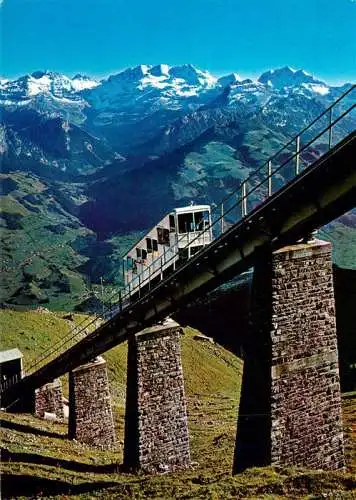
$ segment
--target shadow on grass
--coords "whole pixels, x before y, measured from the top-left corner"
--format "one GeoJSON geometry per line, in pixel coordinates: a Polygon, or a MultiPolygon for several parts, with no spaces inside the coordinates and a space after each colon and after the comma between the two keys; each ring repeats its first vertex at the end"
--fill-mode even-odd
{"type": "Polygon", "coordinates": [[[16,498],[20,496],[31,498],[43,498],[54,495],[72,495],[91,492],[102,489],[117,486],[117,483],[111,482],[100,482],[84,483],[76,485],[60,480],[47,479],[40,477],[24,475],[13,475],[4,473],[1,478],[2,482],[2,498],[5,499],[16,498]]]}
{"type": "Polygon", "coordinates": [[[0,420],[0,428],[9,429],[26,433],[29,433],[41,436],[53,438],[60,438],[62,439],[67,438],[67,434],[62,434],[48,431],[36,428],[29,425],[21,424],[5,420],[0,420]]]}
{"type": "Polygon", "coordinates": [[[346,393],[342,394],[342,400],[355,400],[355,404],[356,402],[356,391],[348,393],[346,393]]]}
{"type": "Polygon", "coordinates": [[[78,462],[71,460],[67,460],[30,453],[12,452],[6,449],[1,449],[1,458],[2,462],[14,462],[27,463],[51,466],[58,468],[62,468],[76,472],[84,472],[101,474],[110,473],[117,473],[124,471],[123,465],[114,463],[112,464],[97,465],[78,462]]]}

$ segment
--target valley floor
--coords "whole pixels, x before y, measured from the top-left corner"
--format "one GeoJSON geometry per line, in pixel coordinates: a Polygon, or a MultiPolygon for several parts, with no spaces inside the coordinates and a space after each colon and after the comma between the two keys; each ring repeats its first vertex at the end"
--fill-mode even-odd
{"type": "MultiPolygon", "coordinates": [[[[186,327],[182,342],[182,353],[188,409],[192,459],[193,463],[191,470],[179,473],[155,476],[126,474],[122,472],[124,427],[126,363],[127,349],[125,343],[107,353],[107,358],[118,442],[116,450],[102,451],[66,439],[67,425],[39,420],[28,414],[15,414],[1,413],[2,463],[2,498],[98,498],[139,499],[143,498],[166,499],[227,499],[231,498],[264,499],[300,498],[317,499],[322,498],[353,499],[356,488],[355,474],[356,470],[356,392],[343,395],[343,413],[346,438],[348,472],[313,471],[295,468],[272,467],[250,469],[244,473],[232,476],[231,471],[236,429],[238,402],[242,371],[242,363],[238,358],[218,345],[196,339],[198,331],[186,327]]],[[[68,328],[67,321],[60,316],[52,313],[11,313],[7,311],[0,314],[2,325],[7,331],[5,348],[17,345],[30,360],[41,351],[40,333],[53,327],[53,335],[61,335],[68,328]],[[32,350],[26,342],[28,336],[32,341],[32,350]],[[16,333],[16,328],[21,328],[22,334],[16,333]],[[19,346],[19,337],[23,344],[19,346]]],[[[67,391],[66,379],[63,390],[67,391]]]]}

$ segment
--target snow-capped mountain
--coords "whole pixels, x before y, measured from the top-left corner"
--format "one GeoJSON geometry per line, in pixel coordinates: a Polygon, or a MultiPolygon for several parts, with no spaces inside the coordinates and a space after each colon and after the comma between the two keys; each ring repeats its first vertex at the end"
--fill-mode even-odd
{"type": "Polygon", "coordinates": [[[290,92],[302,89],[324,96],[334,88],[302,70],[295,70],[289,67],[271,70],[264,73],[256,81],[242,79],[236,72],[216,78],[207,71],[196,68],[190,64],[171,67],[165,64],[155,66],[145,65],[129,68],[100,81],[78,74],[71,78],[62,74],[46,71],[38,71],[14,80],[0,79],[0,104],[4,106],[9,105],[24,105],[40,95],[70,101],[83,100],[97,111],[122,108],[127,110],[132,106],[142,107],[142,100],[148,107],[148,113],[161,108],[171,109],[194,108],[214,99],[228,86],[235,90],[231,94],[238,96],[266,93],[290,92]]]}
{"type": "Polygon", "coordinates": [[[46,71],[38,71],[28,75],[24,76],[12,81],[8,80],[0,80],[0,94],[2,104],[8,105],[12,104],[19,105],[28,104],[33,97],[40,95],[45,95],[49,94],[55,98],[61,99],[65,98],[74,100],[79,99],[78,92],[87,89],[94,88],[100,83],[88,77],[79,74],[71,78],[58,73],[46,71]]]}
{"type": "Polygon", "coordinates": [[[311,97],[316,94],[323,96],[330,94],[333,94],[329,97],[334,97],[333,88],[329,86],[324,82],[316,78],[303,70],[296,70],[287,66],[286,67],[274,70],[267,71],[261,75],[258,81],[271,89],[276,90],[301,94],[302,93],[311,97]]]}
{"type": "Polygon", "coordinates": [[[156,135],[167,125],[182,114],[192,112],[213,99],[221,90],[216,78],[206,71],[200,70],[191,65],[187,65],[171,67],[163,64],[155,66],[142,65],[125,70],[102,81],[100,85],[93,89],[83,93],[90,107],[87,125],[99,134],[109,138],[110,142],[126,153],[151,139],[156,135]]]}
{"type": "Polygon", "coordinates": [[[324,83],[319,80],[315,79],[314,77],[303,70],[296,70],[287,66],[282,68],[270,70],[264,73],[259,77],[258,81],[263,84],[267,85],[276,89],[280,89],[288,87],[298,86],[302,84],[309,83],[317,84],[324,83]]]}
{"type": "MultiPolygon", "coordinates": [[[[311,98],[334,96],[334,88],[301,70],[296,71],[288,67],[267,71],[261,75],[258,81],[244,80],[235,72],[218,78],[189,64],[171,67],[165,64],[155,66],[141,65],[133,68],[129,68],[100,81],[78,74],[72,78],[55,72],[37,72],[12,80],[0,80],[0,105],[7,107],[12,106],[30,106],[42,113],[46,111],[44,101],[48,101],[49,112],[60,112],[61,105],[66,113],[73,114],[70,108],[74,107],[77,113],[87,107],[88,124],[100,127],[114,126],[139,122],[155,113],[166,112],[171,113],[174,118],[176,112],[190,112],[210,103],[224,94],[226,98],[225,105],[246,104],[264,105],[272,95],[302,93],[311,98]]],[[[84,122],[83,116],[72,116],[73,121],[84,122]]]]}
{"type": "Polygon", "coordinates": [[[265,72],[257,80],[243,79],[236,73],[217,77],[190,64],[172,67],[165,64],[154,65],[142,65],[126,69],[100,81],[78,74],[72,78],[55,72],[37,72],[12,80],[0,80],[0,106],[11,111],[21,108],[29,108],[52,119],[59,117],[85,129],[85,131],[99,138],[124,155],[144,155],[157,154],[157,142],[169,144],[169,149],[182,146],[181,139],[176,144],[169,137],[162,141],[162,136],[197,137],[203,124],[213,123],[216,116],[231,115],[231,110],[261,115],[265,123],[286,133],[294,133],[324,109],[349,87],[332,87],[304,71],[286,67],[265,72]],[[184,127],[184,135],[179,132],[179,127],[184,127]],[[202,119],[199,114],[203,109],[202,119]]]}
{"type": "MultiPolygon", "coordinates": [[[[217,79],[205,71],[199,70],[190,65],[172,67],[162,64],[155,66],[143,65],[125,70],[102,81],[101,85],[86,94],[87,99],[96,110],[110,110],[110,112],[118,114],[121,110],[128,112],[130,107],[135,109],[132,118],[136,122],[135,111],[140,110],[140,117],[148,115],[161,109],[175,110],[185,108],[191,109],[202,104],[204,98],[209,99],[212,91],[216,91],[216,85],[217,79]]],[[[96,118],[100,121],[100,115],[96,118]]]]}
{"type": "Polygon", "coordinates": [[[8,110],[13,111],[21,108],[26,109],[33,109],[41,114],[51,118],[60,117],[63,119],[67,119],[78,125],[86,121],[86,115],[83,114],[83,109],[89,105],[81,95],[84,90],[92,89],[99,85],[99,82],[86,76],[78,74],[72,78],[62,74],[46,71],[37,71],[30,75],[26,75],[14,80],[0,80],[0,106],[8,110]]]}
{"type": "Polygon", "coordinates": [[[229,85],[233,85],[239,83],[240,83],[244,80],[241,77],[241,76],[236,73],[232,73],[221,77],[217,80],[217,82],[220,86],[225,87],[229,85]]]}

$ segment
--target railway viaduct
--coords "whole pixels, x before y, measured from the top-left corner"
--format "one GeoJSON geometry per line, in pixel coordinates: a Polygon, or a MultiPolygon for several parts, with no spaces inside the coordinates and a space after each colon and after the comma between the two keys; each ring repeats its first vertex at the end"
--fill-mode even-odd
{"type": "MultiPolygon", "coordinates": [[[[247,179],[232,197],[233,201],[226,201],[213,224],[222,228],[220,235],[170,275],[137,290],[120,293],[116,311],[89,334],[87,325],[77,329],[42,357],[23,378],[12,381],[2,388],[2,406],[9,409],[27,408],[41,415],[46,411],[56,412],[59,418],[63,418],[59,377],[69,372],[70,393],[69,437],[97,446],[109,447],[116,443],[105,362],[100,355],[127,339],[129,344],[125,430],[124,465],[129,469],[154,473],[183,469],[190,466],[189,439],[180,350],[181,327],[165,318],[238,274],[254,266],[251,305],[251,327],[244,344],[244,367],[233,471],[238,472],[252,466],[273,465],[298,465],[312,468],[339,469],[344,467],[344,459],[331,247],[329,243],[310,237],[313,231],[356,206],[356,134],[354,130],[333,141],[341,121],[354,111],[355,103],[332,119],[335,106],[343,102],[343,96],[318,118],[323,125],[316,137],[310,139],[308,127],[287,145],[296,144],[296,149],[284,164],[273,166],[275,157],[267,161],[254,179],[247,179]],[[326,134],[329,146],[317,160],[303,166],[308,149],[326,134]],[[293,164],[293,175],[273,192],[272,183],[287,165],[293,164]],[[248,202],[259,187],[266,186],[266,198],[249,209],[248,202]],[[231,223],[223,225],[236,210],[241,215],[231,223]]],[[[348,98],[356,92],[354,87],[347,92],[348,98]]]]}

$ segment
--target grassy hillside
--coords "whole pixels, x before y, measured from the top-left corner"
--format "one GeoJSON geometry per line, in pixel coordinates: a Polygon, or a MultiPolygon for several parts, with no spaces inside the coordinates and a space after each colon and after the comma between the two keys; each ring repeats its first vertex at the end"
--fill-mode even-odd
{"type": "MultiPolygon", "coordinates": [[[[260,499],[305,498],[353,498],[352,488],[356,486],[350,473],[311,471],[301,469],[271,468],[251,469],[242,474],[231,476],[231,471],[236,429],[237,412],[242,370],[242,363],[238,358],[218,345],[197,339],[197,331],[186,327],[182,342],[182,354],[188,410],[193,468],[185,472],[153,477],[142,475],[130,475],[122,472],[127,348],[125,343],[106,353],[118,440],[117,449],[110,451],[100,451],[65,438],[66,425],[49,423],[26,414],[20,415],[2,414],[2,478],[3,498],[67,498],[70,494],[74,498],[154,498],[158,499],[185,498],[217,499],[240,498],[260,499]]],[[[78,322],[84,318],[75,316],[71,320],[63,314],[30,311],[24,312],[0,311],[0,323],[2,334],[1,348],[19,347],[24,353],[25,362],[31,362],[40,355],[44,348],[62,337],[74,321],[78,322]]],[[[347,446],[348,466],[356,465],[355,447],[356,399],[348,394],[343,401],[345,428],[348,437],[347,446]]]]}
{"type": "Polygon", "coordinates": [[[0,302],[19,307],[35,307],[41,304],[55,310],[73,310],[75,306],[94,296],[99,296],[101,291],[99,285],[101,275],[112,282],[120,283],[121,275],[121,264],[120,255],[139,238],[139,234],[135,233],[123,236],[113,235],[106,241],[98,241],[96,236],[91,230],[84,226],[78,217],[78,207],[86,200],[81,183],[49,180],[28,172],[11,172],[0,174],[1,190],[0,195],[0,226],[1,234],[0,245],[1,263],[0,302]]]}
{"type": "MultiPolygon", "coordinates": [[[[74,270],[89,259],[76,251],[74,243],[78,240],[93,236],[89,230],[82,226],[78,219],[71,213],[71,209],[61,200],[60,193],[53,185],[41,180],[33,174],[15,172],[1,175],[3,193],[0,204],[2,275],[0,290],[0,301],[6,301],[18,305],[26,305],[46,303],[53,307],[66,309],[73,300],[77,300],[85,294],[86,284],[83,278],[74,270]]],[[[70,194],[66,204],[75,207],[74,199],[69,204],[70,194]]]]}
{"type": "Polygon", "coordinates": [[[342,222],[343,218],[333,222],[320,230],[318,234],[320,238],[331,242],[333,246],[333,260],[339,267],[356,270],[356,209],[349,213],[354,215],[353,225],[346,224],[342,222]]]}

